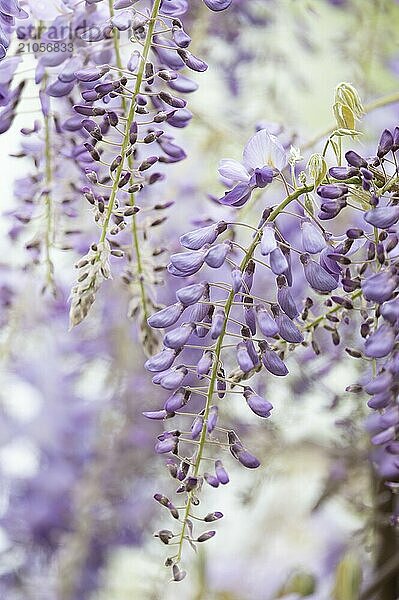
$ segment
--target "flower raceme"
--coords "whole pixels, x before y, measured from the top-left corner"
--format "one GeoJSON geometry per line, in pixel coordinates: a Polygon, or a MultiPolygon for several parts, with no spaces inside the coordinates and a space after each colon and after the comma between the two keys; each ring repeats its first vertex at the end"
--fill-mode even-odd
{"type": "MultiPolygon", "coordinates": [[[[154,497],[182,524],[179,532],[156,536],[168,545],[176,546],[177,552],[166,560],[176,582],[186,575],[180,566],[185,541],[193,545],[213,536],[196,532],[192,521],[204,484],[216,489],[229,478],[219,476],[222,456],[218,453],[225,449],[243,466],[251,469],[259,467],[261,461],[249,451],[233,429],[219,424],[222,414],[228,419],[227,398],[244,402],[257,417],[270,418],[274,404],[257,392],[257,382],[262,372],[268,377],[283,377],[289,374],[286,360],[295,348],[310,346],[316,354],[320,353],[319,327],[330,333],[333,346],[341,345],[341,324],[353,322],[358,313],[354,309],[363,296],[367,308],[360,310],[359,331],[365,342],[361,349],[346,348],[352,358],[364,357],[377,362],[377,376],[364,388],[372,397],[368,405],[392,415],[375,423],[374,443],[383,446],[387,459],[379,472],[392,473],[399,479],[399,471],[394,460],[397,411],[391,412],[395,402],[396,351],[395,346],[398,333],[399,303],[395,296],[399,278],[396,256],[399,188],[395,176],[387,176],[382,166],[384,158],[375,157],[364,159],[352,151],[347,153],[348,167],[332,167],[317,187],[292,183],[293,191],[276,207],[263,210],[258,227],[254,228],[245,223],[221,221],[193,230],[181,236],[182,252],[171,255],[168,270],[174,276],[186,280],[176,294],[176,302],[149,317],[150,327],[166,330],[163,350],[148,360],[145,367],[153,374],[153,382],[170,393],[162,408],[144,413],[147,418],[176,423],[157,438],[156,453],[172,455],[166,465],[177,486],[176,494],[186,496],[183,509],[159,493],[154,497]],[[335,218],[344,209],[351,225],[342,235],[331,235],[323,224],[335,218]],[[362,224],[348,200],[358,188],[368,195],[368,202],[362,197],[362,224]],[[296,225],[290,235],[283,236],[281,224],[286,220],[285,209],[288,204],[296,225]],[[242,226],[253,234],[245,246],[238,242],[242,226]],[[302,195],[313,204],[313,210],[303,213],[302,195]],[[214,471],[209,468],[209,453],[213,453],[214,471]],[[379,386],[379,377],[385,383],[389,375],[388,385],[379,386]]],[[[244,153],[244,164],[222,160],[220,173],[236,185],[254,186],[255,171],[273,160],[271,180],[280,180],[286,163],[279,143],[262,130],[249,142],[244,153]],[[274,150],[279,159],[270,157],[274,150]]],[[[387,156],[387,137],[385,133],[379,146],[387,156]]],[[[206,519],[195,514],[195,519],[207,523],[206,519]]]]}
{"type": "MultiPolygon", "coordinates": [[[[101,230],[99,242],[93,244],[90,251],[78,264],[78,281],[72,291],[71,326],[77,325],[86,317],[102,281],[110,277],[109,256],[126,256],[129,262],[123,277],[132,294],[130,314],[139,320],[146,354],[152,354],[156,346],[146,320],[155,307],[151,291],[153,286],[159,284],[159,264],[143,256],[142,244],[144,230],[162,224],[167,218],[164,213],[171,203],[162,204],[157,201],[152,207],[146,205],[145,218],[141,218],[138,202],[144,189],[148,199],[148,188],[164,180],[164,166],[185,159],[186,153],[173,139],[171,131],[187,126],[191,118],[184,96],[196,90],[197,84],[181,72],[184,68],[201,73],[207,69],[206,63],[189,52],[191,40],[180,19],[188,9],[188,2],[173,0],[153,0],[151,13],[145,14],[129,2],[114,2],[108,19],[85,32],[82,37],[87,44],[109,48],[108,38],[113,35],[115,56],[115,62],[111,65],[82,64],[73,74],[74,82],[81,89],[82,101],[74,106],[75,116],[69,122],[80,131],[84,139],[83,152],[77,157],[85,171],[88,182],[83,191],[86,198],[93,208],[95,219],[101,230]],[[129,57],[124,62],[118,38],[119,32],[128,29],[133,32],[131,39],[136,42],[129,57]],[[125,242],[127,229],[131,234],[130,242],[125,242]]],[[[205,3],[214,11],[226,9],[230,1],[209,1],[205,3]]],[[[51,94],[62,94],[63,81],[59,79],[52,87],[51,94]]],[[[151,248],[145,251],[146,257],[151,256],[151,248]]]]}

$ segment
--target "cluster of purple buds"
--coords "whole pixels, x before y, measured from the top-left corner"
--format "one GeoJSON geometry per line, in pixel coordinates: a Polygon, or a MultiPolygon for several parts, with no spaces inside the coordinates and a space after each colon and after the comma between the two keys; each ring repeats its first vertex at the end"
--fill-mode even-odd
{"type": "MultiPolygon", "coordinates": [[[[123,281],[132,289],[132,297],[139,296],[138,303],[133,302],[132,315],[139,319],[148,335],[147,318],[155,307],[150,291],[160,280],[161,265],[144,260],[141,255],[141,239],[148,236],[149,229],[165,223],[164,209],[172,203],[157,203],[151,207],[147,206],[142,220],[137,203],[142,191],[164,179],[164,165],[183,160],[187,155],[170,134],[173,129],[185,127],[192,117],[184,96],[197,90],[197,84],[181,72],[185,68],[199,72],[207,70],[206,63],[188,51],[191,41],[181,19],[188,7],[186,2],[164,1],[157,0],[152,3],[152,12],[147,16],[130,4],[115,2],[113,14],[103,27],[104,36],[96,37],[90,29],[82,35],[90,45],[103,44],[107,37],[114,35],[116,65],[90,65],[73,72],[81,90],[82,102],[74,106],[83,139],[81,162],[88,184],[83,190],[86,198],[93,208],[95,220],[101,229],[100,243],[95,246],[100,249],[105,245],[129,259],[123,281]],[[132,33],[131,39],[143,47],[143,52],[134,51],[125,66],[120,57],[118,33],[127,29],[132,33]],[[127,244],[123,236],[119,242],[118,233],[130,231],[130,240],[127,244]]],[[[95,268],[87,274],[79,268],[78,282],[72,293],[71,324],[75,325],[85,318],[95,298],[95,293],[108,270],[102,268],[107,262],[98,250],[95,268]]],[[[209,2],[209,7],[215,10],[226,9],[230,2],[209,2]]],[[[83,258],[84,270],[89,256],[83,258]]]]}
{"type": "MultiPolygon", "coordinates": [[[[152,315],[148,321],[151,328],[166,329],[163,349],[147,361],[146,369],[154,374],[153,383],[172,392],[161,409],[144,413],[148,418],[159,420],[178,419],[177,428],[167,430],[158,437],[155,450],[161,454],[170,453],[174,458],[168,462],[168,470],[179,482],[177,492],[186,496],[183,513],[167,498],[167,506],[183,523],[180,533],[170,533],[178,550],[166,563],[179,569],[185,540],[195,545],[194,527],[189,515],[200,502],[199,493],[204,482],[215,488],[222,484],[217,471],[203,470],[204,449],[224,448],[246,468],[257,468],[261,463],[245,446],[233,429],[219,426],[218,418],[226,397],[243,397],[251,411],[260,417],[269,418],[273,405],[256,392],[256,376],[263,368],[271,375],[280,377],[289,374],[285,359],[289,352],[300,346],[310,346],[316,355],[320,353],[320,344],[317,338],[320,326],[331,335],[333,346],[341,345],[341,324],[350,323],[359,312],[361,317],[360,332],[365,341],[363,350],[345,348],[350,357],[384,361],[379,374],[385,381],[388,370],[393,383],[377,393],[368,404],[378,410],[392,408],[396,402],[395,375],[398,302],[395,297],[399,276],[395,250],[398,240],[395,226],[399,218],[396,196],[398,188],[395,175],[387,176],[381,166],[387,145],[385,131],[376,156],[367,161],[352,151],[346,154],[349,167],[333,167],[318,187],[310,186],[297,187],[275,208],[265,209],[248,245],[239,245],[233,232],[247,223],[219,221],[181,235],[182,252],[171,255],[168,270],[174,276],[189,280],[176,294],[176,302],[152,315]],[[304,215],[300,204],[296,206],[300,245],[295,230],[292,238],[283,235],[279,222],[287,205],[315,191],[322,200],[318,219],[314,214],[304,215]],[[363,227],[355,210],[352,225],[342,237],[327,232],[322,222],[337,216],[345,204],[350,211],[359,187],[363,198],[369,193],[369,208],[363,210],[363,227]],[[354,311],[361,295],[371,306],[354,311]],[[320,295],[326,297],[324,309],[316,304],[320,295]],[[192,279],[202,270],[209,274],[198,280],[192,279]],[[305,291],[294,292],[300,282],[305,291]],[[270,285],[270,275],[274,280],[274,287],[270,285]]],[[[394,410],[377,426],[385,432],[372,439],[377,443],[384,443],[392,453],[395,425],[391,422],[398,411],[394,410]]],[[[243,174],[244,166],[228,160],[231,182],[233,171],[243,174]]],[[[270,136],[261,130],[257,147],[270,136]]],[[[254,175],[247,173],[248,181],[254,175]]]]}
{"type": "Polygon", "coordinates": [[[318,193],[324,198],[335,190],[337,203],[350,194],[352,204],[356,199],[357,190],[361,189],[362,207],[362,223],[358,218],[346,233],[346,239],[342,244],[349,250],[335,257],[342,270],[343,290],[351,294],[346,303],[362,297],[364,301],[360,309],[360,336],[364,340],[361,348],[346,348],[350,356],[372,362],[374,374],[362,376],[362,383],[349,386],[347,391],[364,392],[368,395],[367,405],[376,412],[367,419],[366,428],[372,435],[372,442],[376,449],[372,454],[372,459],[381,478],[392,485],[399,480],[399,467],[397,443],[397,433],[399,422],[397,406],[398,364],[397,344],[398,338],[399,301],[397,295],[399,280],[399,265],[397,259],[399,208],[399,194],[396,152],[399,148],[399,127],[392,132],[386,129],[382,133],[375,156],[365,158],[352,150],[346,153],[347,167],[334,167],[329,170],[330,178],[351,180],[346,184],[329,184],[320,186],[318,193]],[[338,190],[344,191],[343,195],[338,195],[338,190]]]}

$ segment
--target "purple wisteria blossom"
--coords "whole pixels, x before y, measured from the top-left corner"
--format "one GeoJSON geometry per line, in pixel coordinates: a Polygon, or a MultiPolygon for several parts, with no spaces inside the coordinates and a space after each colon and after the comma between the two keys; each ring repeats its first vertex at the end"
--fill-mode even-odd
{"type": "Polygon", "coordinates": [[[263,188],[272,182],[274,177],[286,167],[288,162],[287,154],[284,148],[277,138],[266,130],[260,130],[251,138],[245,147],[243,153],[243,162],[241,163],[231,159],[225,159],[220,162],[219,173],[232,187],[219,201],[222,204],[239,207],[246,203],[249,199],[254,189],[259,188],[263,188]]]}

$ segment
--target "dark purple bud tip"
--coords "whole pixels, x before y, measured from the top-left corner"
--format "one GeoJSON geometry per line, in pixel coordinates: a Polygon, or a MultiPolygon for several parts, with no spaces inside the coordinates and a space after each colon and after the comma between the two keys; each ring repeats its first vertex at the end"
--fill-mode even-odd
{"type": "Polygon", "coordinates": [[[180,569],[180,567],[176,564],[174,564],[172,568],[172,572],[173,580],[177,582],[179,582],[183,580],[186,576],[186,571],[180,569]]]}
{"type": "Polygon", "coordinates": [[[216,535],[216,531],[209,531],[202,534],[198,537],[196,541],[199,542],[203,542],[207,541],[216,535]]]}
{"type": "Polygon", "coordinates": [[[146,418],[154,420],[163,420],[173,415],[169,414],[164,410],[160,410],[158,411],[147,411],[142,413],[146,418]]]}
{"type": "Polygon", "coordinates": [[[344,185],[325,184],[327,185],[318,186],[317,190],[317,194],[321,197],[327,199],[337,199],[343,196],[348,193],[348,187],[344,185]]]}
{"type": "Polygon", "coordinates": [[[384,157],[387,153],[391,151],[394,145],[394,141],[392,133],[386,128],[382,133],[379,143],[377,151],[378,158],[384,157]]]}
{"type": "Polygon", "coordinates": [[[333,167],[329,169],[329,173],[332,178],[339,180],[345,180],[353,176],[358,174],[358,173],[357,169],[353,167],[349,168],[343,167],[333,167]]]}
{"type": "Polygon", "coordinates": [[[354,167],[358,168],[363,167],[367,167],[367,161],[354,151],[350,151],[346,152],[345,157],[348,163],[349,164],[354,167]]]}
{"type": "Polygon", "coordinates": [[[185,488],[186,492],[190,492],[197,488],[198,482],[198,478],[196,477],[188,477],[185,482],[185,488]]]}
{"type": "Polygon", "coordinates": [[[172,531],[168,530],[161,530],[154,534],[154,537],[158,537],[164,544],[168,545],[171,540],[173,539],[174,535],[172,531]]]}
{"type": "Polygon", "coordinates": [[[213,522],[221,519],[222,517],[223,519],[223,513],[216,511],[217,512],[210,513],[205,516],[204,521],[207,522],[213,522]]]}

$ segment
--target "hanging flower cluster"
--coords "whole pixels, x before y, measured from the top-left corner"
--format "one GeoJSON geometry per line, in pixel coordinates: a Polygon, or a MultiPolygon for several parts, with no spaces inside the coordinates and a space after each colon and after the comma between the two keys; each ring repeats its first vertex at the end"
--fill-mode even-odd
{"type": "MultiPolygon", "coordinates": [[[[176,302],[152,315],[148,321],[151,327],[165,330],[163,350],[145,362],[147,370],[153,374],[153,382],[169,393],[162,408],[144,413],[147,418],[165,421],[169,426],[158,438],[155,448],[158,454],[171,454],[167,467],[177,486],[176,492],[184,501],[178,503],[160,493],[154,496],[179,524],[178,530],[162,530],[156,535],[166,544],[177,549],[167,560],[177,582],[186,576],[180,565],[186,542],[193,546],[215,536],[215,529],[207,530],[206,525],[223,517],[220,511],[205,515],[198,514],[201,489],[205,484],[215,488],[228,483],[229,477],[220,452],[225,450],[245,468],[258,468],[260,463],[236,432],[218,419],[221,408],[228,418],[227,404],[241,400],[260,418],[269,418],[273,408],[272,402],[257,392],[258,372],[265,371],[267,376],[284,377],[289,371],[286,360],[296,347],[311,347],[316,354],[320,353],[318,329],[330,332],[334,347],[341,343],[341,328],[353,320],[364,340],[364,348],[346,348],[348,355],[375,363],[375,376],[364,388],[371,396],[368,405],[383,412],[373,423],[375,430],[374,443],[382,446],[385,453],[383,476],[398,479],[396,440],[397,417],[395,376],[398,305],[395,296],[398,284],[396,261],[399,180],[395,159],[397,130],[383,132],[376,156],[365,159],[352,150],[345,154],[348,166],[324,169],[324,156],[319,160],[323,173],[315,184],[307,184],[305,172],[301,174],[302,185],[296,183],[295,174],[290,183],[282,171],[289,160],[281,144],[265,130],[259,131],[245,147],[243,165],[229,160],[222,161],[219,173],[235,187],[220,200],[221,204],[241,205],[248,201],[253,189],[279,180],[289,192],[279,205],[263,209],[257,228],[241,221],[219,221],[181,235],[182,252],[171,255],[168,271],[183,280],[183,285],[176,293],[176,302]],[[347,210],[345,222],[352,225],[342,234],[331,234],[324,226],[347,210]],[[236,241],[242,228],[252,235],[245,245],[236,241]],[[283,234],[286,212],[294,222],[287,234],[283,234]],[[200,520],[206,529],[197,529],[200,520]]],[[[316,162],[312,160],[312,176],[314,180],[316,162]]]]}

